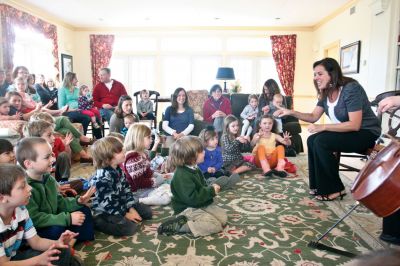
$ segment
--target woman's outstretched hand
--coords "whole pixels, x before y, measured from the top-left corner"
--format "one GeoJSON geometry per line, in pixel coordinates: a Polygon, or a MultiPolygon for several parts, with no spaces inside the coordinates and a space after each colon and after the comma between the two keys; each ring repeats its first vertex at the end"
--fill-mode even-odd
{"type": "Polygon", "coordinates": [[[274,118],[275,117],[281,117],[289,115],[291,115],[291,113],[292,111],[283,107],[276,107],[279,109],[277,110],[273,113],[274,118]]]}

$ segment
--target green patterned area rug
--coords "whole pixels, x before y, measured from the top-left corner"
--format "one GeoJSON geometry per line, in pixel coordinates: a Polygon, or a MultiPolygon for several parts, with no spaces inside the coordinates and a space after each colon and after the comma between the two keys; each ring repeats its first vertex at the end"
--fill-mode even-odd
{"type": "MultiPolygon", "coordinates": [[[[223,232],[206,237],[196,238],[189,235],[160,236],[156,233],[158,225],[173,215],[172,207],[153,207],[154,215],[152,220],[143,222],[140,231],[132,237],[118,238],[98,233],[94,242],[81,244],[76,246],[76,252],[84,261],[86,265],[247,265],[342,265],[351,260],[345,257],[307,247],[309,241],[314,240],[329,228],[352,203],[351,196],[347,196],[349,202],[317,202],[308,196],[306,159],[304,155],[291,159],[299,168],[297,176],[284,179],[266,179],[257,172],[252,172],[244,175],[242,181],[237,185],[236,189],[220,193],[216,199],[217,204],[228,211],[228,223],[223,232]]],[[[356,220],[351,219],[339,225],[322,243],[355,253],[359,253],[383,247],[375,238],[376,234],[363,229],[356,220]]],[[[361,207],[359,214],[366,215],[368,221],[374,217],[361,207]]]]}

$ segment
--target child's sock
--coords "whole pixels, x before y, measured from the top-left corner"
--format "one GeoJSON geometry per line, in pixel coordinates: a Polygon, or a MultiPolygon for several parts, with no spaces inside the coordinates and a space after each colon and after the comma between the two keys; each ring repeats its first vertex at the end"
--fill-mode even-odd
{"type": "Polygon", "coordinates": [[[283,171],[286,163],[284,159],[280,159],[279,158],[278,163],[275,169],[279,171],[283,171]]]}

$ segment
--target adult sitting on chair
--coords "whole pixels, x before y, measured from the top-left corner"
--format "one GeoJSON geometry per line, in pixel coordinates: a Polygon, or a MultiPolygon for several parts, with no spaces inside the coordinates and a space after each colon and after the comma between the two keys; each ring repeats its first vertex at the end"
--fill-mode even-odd
{"type": "MultiPolygon", "coordinates": [[[[388,216],[383,218],[382,232],[380,236],[380,239],[395,245],[400,245],[400,209],[394,213],[388,216]]],[[[392,96],[384,99],[379,102],[378,112],[381,113],[395,109],[400,107],[400,96],[392,96]]]]}
{"type": "Polygon", "coordinates": [[[128,115],[132,115],[135,117],[135,121],[138,122],[139,118],[133,113],[132,106],[132,98],[128,95],[124,95],[119,98],[118,104],[116,108],[115,109],[114,113],[111,117],[110,122],[110,133],[113,132],[121,133],[121,131],[124,127],[124,117],[128,115]]]}
{"type": "Polygon", "coordinates": [[[99,77],[101,82],[96,85],[93,90],[93,96],[94,104],[100,111],[102,118],[106,120],[110,123],[110,119],[112,115],[120,97],[127,94],[126,90],[123,84],[111,78],[111,70],[108,68],[103,68],[100,70],[99,77]]]}
{"type": "Polygon", "coordinates": [[[275,116],[293,115],[299,119],[310,123],[314,123],[318,121],[324,112],[331,118],[332,124],[312,124],[308,127],[308,131],[313,134],[307,139],[310,194],[315,195],[317,200],[328,201],[338,198],[342,198],[345,194],[345,188],[339,176],[339,168],[337,159],[334,153],[339,152],[352,152],[363,153],[369,148],[373,147],[381,132],[380,124],[378,119],[372,110],[367,96],[361,85],[355,80],[348,77],[344,77],[340,67],[336,60],[331,58],[326,58],[313,63],[314,75],[314,84],[317,91],[318,101],[317,105],[311,113],[303,113],[283,108],[275,112],[275,116]]]}
{"type": "Polygon", "coordinates": [[[230,100],[222,95],[222,89],[220,85],[216,84],[211,87],[210,92],[210,96],[205,102],[203,106],[204,121],[214,126],[216,132],[220,133],[223,131],[224,123],[224,119],[227,115],[232,114],[231,105],[230,100]]]}
{"type": "MultiPolygon", "coordinates": [[[[270,111],[274,95],[277,94],[281,94],[281,92],[278,83],[273,79],[269,79],[264,83],[263,87],[262,92],[259,98],[258,109],[258,117],[260,117],[267,114],[270,114],[270,111]]],[[[283,101],[284,106],[286,106],[285,98],[284,96],[283,101]]]]}
{"type": "MultiPolygon", "coordinates": [[[[63,114],[70,119],[71,122],[76,123],[81,123],[83,127],[84,135],[86,135],[88,126],[91,121],[90,117],[82,113],[78,108],[79,88],[75,86],[77,86],[78,80],[76,74],[72,72],[67,72],[64,78],[62,87],[58,91],[58,106],[61,111],[67,105],[67,111],[63,114]]],[[[102,134],[100,129],[93,128],[93,136],[97,139],[102,138],[102,134]]]]}
{"type": "Polygon", "coordinates": [[[176,140],[190,134],[194,128],[194,114],[192,108],[189,107],[187,99],[187,94],[184,88],[177,88],[172,96],[172,105],[166,109],[162,125],[163,130],[168,134],[166,141],[165,146],[168,147],[176,140]]]}

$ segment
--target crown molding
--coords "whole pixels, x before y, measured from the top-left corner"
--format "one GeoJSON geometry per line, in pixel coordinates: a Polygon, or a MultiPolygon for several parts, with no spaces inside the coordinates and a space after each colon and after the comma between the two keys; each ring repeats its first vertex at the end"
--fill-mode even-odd
{"type": "Polygon", "coordinates": [[[238,26],[181,26],[159,27],[76,27],[61,20],[55,16],[31,5],[24,0],[0,0],[0,3],[7,4],[21,10],[31,14],[51,23],[59,25],[73,31],[106,32],[117,32],[140,31],[150,31],[154,32],[159,31],[286,31],[291,32],[296,31],[313,32],[340,14],[347,9],[357,4],[360,0],[349,0],[348,3],[337,9],[329,15],[324,18],[316,24],[312,26],[238,26]]]}
{"type": "Polygon", "coordinates": [[[75,27],[69,24],[46,12],[41,9],[34,7],[23,0],[0,0],[0,3],[6,4],[11,6],[15,8],[28,13],[46,21],[50,23],[59,25],[71,30],[75,31],[75,27]]]}
{"type": "Polygon", "coordinates": [[[319,22],[312,27],[312,31],[315,31],[328,22],[336,17],[347,9],[355,5],[360,1],[358,0],[351,0],[349,1],[341,7],[337,9],[329,15],[327,16],[319,22]]]}
{"type": "Polygon", "coordinates": [[[292,26],[282,27],[272,27],[240,26],[178,26],[174,27],[172,26],[170,27],[78,27],[74,29],[77,31],[88,31],[92,32],[95,31],[116,32],[139,31],[201,31],[223,31],[221,30],[228,31],[291,31],[289,32],[298,31],[306,31],[310,32],[314,29],[311,27],[300,27],[296,26],[290,27],[292,26]]]}

